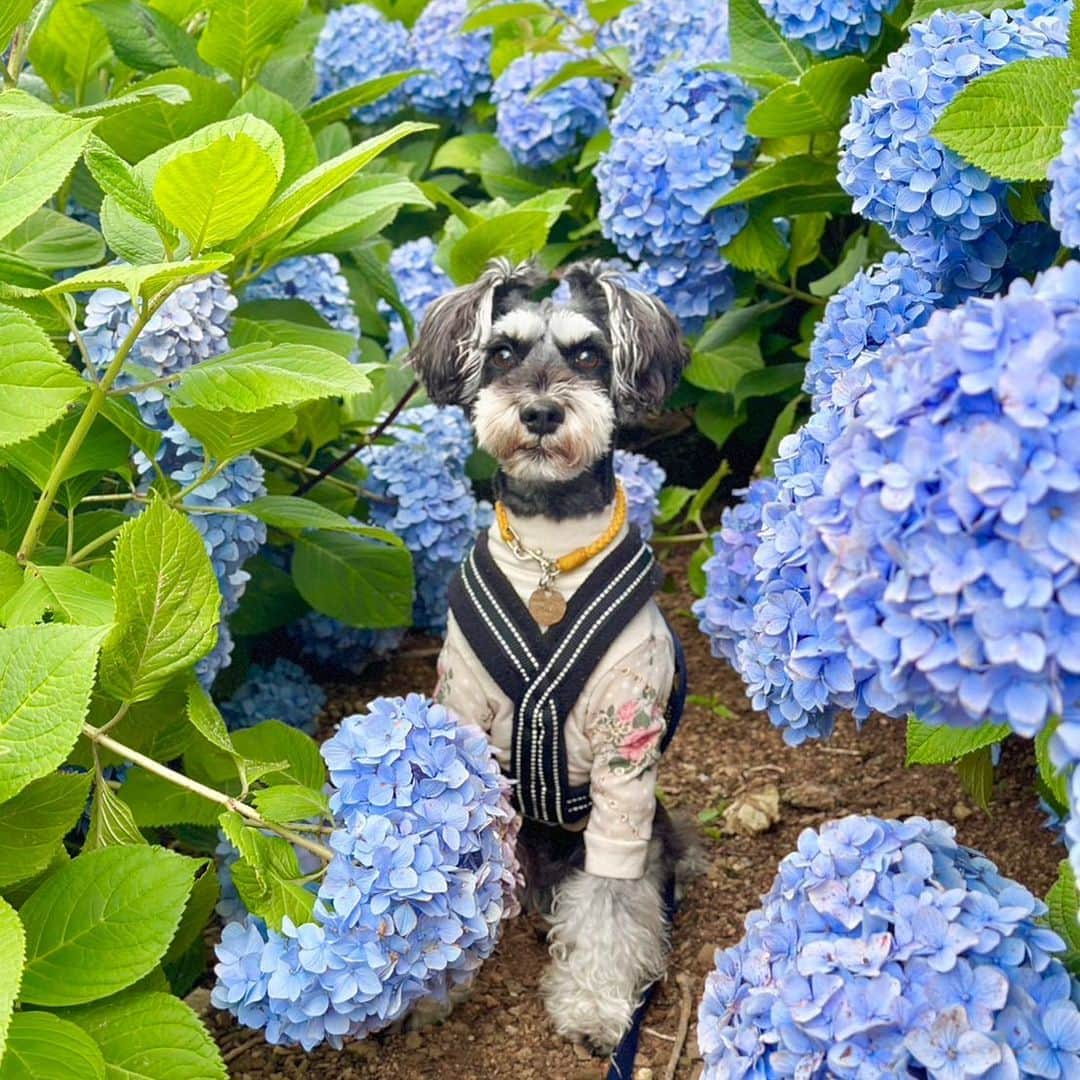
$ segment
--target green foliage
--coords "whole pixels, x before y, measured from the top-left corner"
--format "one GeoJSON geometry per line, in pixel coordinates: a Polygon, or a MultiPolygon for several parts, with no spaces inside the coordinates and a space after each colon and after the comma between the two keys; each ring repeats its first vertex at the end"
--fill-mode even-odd
{"type": "Polygon", "coordinates": [[[1001,742],[1009,735],[1011,730],[1007,724],[987,724],[971,729],[959,729],[925,724],[910,716],[907,722],[907,746],[906,765],[920,765],[950,764],[959,761],[967,755],[1001,742]]]}
{"type": "Polygon", "coordinates": [[[1080,921],[1077,908],[1080,903],[1075,876],[1068,860],[1063,860],[1060,865],[1057,879],[1046,896],[1046,903],[1049,909],[1047,919],[1050,928],[1066,942],[1066,953],[1060,958],[1074,977],[1080,976],[1080,921]]]}

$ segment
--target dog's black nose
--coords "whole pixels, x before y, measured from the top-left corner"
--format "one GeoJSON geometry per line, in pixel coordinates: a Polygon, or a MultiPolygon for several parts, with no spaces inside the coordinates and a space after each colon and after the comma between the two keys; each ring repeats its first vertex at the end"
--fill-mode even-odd
{"type": "Polygon", "coordinates": [[[550,399],[540,399],[522,407],[519,414],[522,423],[530,433],[540,436],[552,433],[558,428],[565,418],[565,412],[563,407],[555,401],[550,399]]]}

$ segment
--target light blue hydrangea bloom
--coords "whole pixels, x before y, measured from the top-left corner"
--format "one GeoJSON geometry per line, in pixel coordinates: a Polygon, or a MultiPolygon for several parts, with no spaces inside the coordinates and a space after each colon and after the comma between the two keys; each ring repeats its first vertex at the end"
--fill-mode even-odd
{"type": "Polygon", "coordinates": [[[453,467],[463,471],[475,448],[473,430],[466,412],[460,406],[442,406],[429,404],[405,409],[385,433],[397,442],[420,448],[426,448],[437,453],[453,467]]]}
{"type": "Polygon", "coordinates": [[[396,651],[405,635],[405,629],[362,629],[349,626],[330,616],[312,611],[288,626],[288,637],[297,648],[299,657],[327,670],[359,674],[373,661],[384,659],[396,651]]]}
{"type": "Polygon", "coordinates": [[[275,719],[311,734],[315,731],[316,718],[326,704],[326,693],[311,678],[303,668],[289,660],[279,656],[268,668],[253,663],[244,681],[229,700],[221,704],[221,712],[230,730],[254,726],[265,719],[275,719]]]}
{"type": "Polygon", "coordinates": [[[900,334],[925,323],[940,298],[932,278],[916,267],[911,257],[905,253],[887,253],[881,263],[859,273],[830,299],[815,330],[803,386],[816,404],[830,397],[837,374],[848,370],[860,355],[895,340],[900,334]]]}
{"type": "Polygon", "coordinates": [[[618,449],[613,454],[615,475],[625,489],[627,501],[627,516],[630,523],[637,526],[643,540],[648,541],[653,533],[655,517],[659,509],[659,496],[666,479],[666,474],[662,467],[650,458],[644,455],[618,449]]]}
{"type": "Polygon", "coordinates": [[[728,310],[735,298],[734,278],[730,265],[717,255],[703,254],[685,263],[681,256],[647,259],[640,265],[639,274],[642,289],[663,302],[679,321],[684,333],[695,334],[702,329],[706,320],[728,310]]]}
{"type": "Polygon", "coordinates": [[[312,1048],[326,1042],[340,1050],[344,1037],[361,1037],[393,1023],[424,999],[445,1000],[452,987],[468,983],[496,945],[503,920],[516,912],[515,890],[520,876],[513,849],[517,825],[507,797],[507,787],[483,732],[450,716],[445,709],[416,694],[403,699],[376,698],[367,714],[348,717],[322,748],[333,789],[330,801],[336,827],[329,843],[335,854],[319,886],[313,921],[298,927],[286,918],[279,933],[251,917],[226,925],[218,949],[212,1003],[233,1013],[244,1025],[265,1030],[267,1042],[312,1048]]]}
{"type": "MultiPolygon", "coordinates": [[[[384,76],[413,69],[416,65],[410,46],[409,32],[402,23],[387,18],[367,3],[356,3],[329,11],[315,47],[314,58],[317,81],[316,100],[321,99],[359,84],[384,76]]],[[[371,124],[394,115],[406,107],[408,99],[407,86],[402,84],[373,103],[354,110],[353,118],[362,123],[371,124]]]]}
{"type": "Polygon", "coordinates": [[[824,56],[833,57],[851,53],[867,53],[883,29],[883,16],[896,8],[898,0],[763,0],[763,9],[768,16],[777,23],[784,37],[797,42],[824,56]]]}
{"type": "Polygon", "coordinates": [[[1065,942],[1039,922],[1047,907],[978,852],[955,844],[955,829],[943,822],[911,817],[905,821],[851,816],[800,833],[797,850],[784,859],[771,889],[745,921],[745,936],[732,948],[717,951],[715,970],[708,976],[698,1018],[698,1037],[707,1080],[741,1077],[861,1080],[922,1076],[932,1080],[963,1080],[970,1077],[1073,1076],[1080,1072],[1080,1014],[1072,999],[1073,983],[1057,956],[1065,942]]]}
{"type": "Polygon", "coordinates": [[[410,31],[410,50],[413,65],[427,73],[411,79],[407,85],[410,101],[419,112],[438,117],[457,118],[491,87],[490,69],[492,34],[488,29],[462,34],[461,27],[468,13],[467,0],[430,0],[410,31]]]}
{"type": "Polygon", "coordinates": [[[1050,222],[1059,231],[1063,245],[1070,248],[1080,248],[1080,100],[1078,100],[1063,135],[1063,148],[1061,154],[1049,165],[1050,191],[1050,222]]]}
{"type": "Polygon", "coordinates": [[[831,606],[848,637],[877,669],[880,688],[895,698],[898,712],[913,712],[926,722],[972,727],[992,717],[1030,738],[1052,714],[1063,717],[1056,741],[1075,750],[1080,722],[1080,355],[1080,262],[1049,270],[1032,284],[1019,279],[1004,296],[934,313],[929,322],[876,353],[871,386],[831,446],[821,497],[806,499],[802,512],[822,550],[813,559],[827,609],[831,606]]]}
{"type": "Polygon", "coordinates": [[[633,259],[674,259],[686,267],[701,259],[715,257],[717,247],[727,244],[746,223],[745,206],[714,210],[712,206],[746,174],[757,144],[746,132],[745,118],[754,101],[754,93],[737,78],[719,71],[697,71],[692,63],[674,60],[654,75],[636,81],[618,106],[611,121],[612,145],[600,158],[595,171],[601,201],[599,215],[603,231],[622,253],[633,259]]]}
{"type": "MultiPolygon", "coordinates": [[[[389,269],[401,300],[418,327],[430,303],[453,287],[453,283],[443,270],[434,263],[436,244],[427,236],[399,245],[390,255],[389,269]]],[[[387,318],[389,329],[389,353],[394,356],[408,348],[408,340],[400,316],[384,304],[380,307],[388,313],[387,318]]]]}
{"type": "Polygon", "coordinates": [[[563,52],[527,53],[515,60],[496,78],[490,98],[496,107],[496,131],[499,141],[519,165],[534,168],[557,164],[572,155],[583,143],[607,126],[606,100],[612,93],[611,86],[597,79],[574,78],[536,98],[531,97],[533,91],[557,73],[573,57],[563,52]]]}
{"type": "Polygon", "coordinates": [[[679,56],[701,63],[722,61],[730,58],[727,0],[637,0],[600,28],[597,34],[597,45],[604,50],[620,45],[629,51],[631,74],[636,78],[650,75],[672,56],[679,56]]]}
{"type": "Polygon", "coordinates": [[[332,254],[297,255],[279,263],[261,275],[247,286],[244,293],[245,301],[297,299],[308,303],[332,328],[357,337],[361,330],[346,278],[342,275],[340,261],[332,254]]]}
{"type": "Polygon", "coordinates": [[[841,131],[840,185],[852,196],[855,211],[883,225],[926,272],[940,276],[943,292],[990,291],[1000,278],[1015,225],[1007,205],[1008,187],[949,151],[930,133],[949,102],[973,79],[1015,60],[1064,55],[1064,43],[1027,19],[998,10],[991,14],[938,12],[911,27],[909,39],[872,78],[870,89],[853,100],[850,121],[841,131]]]}
{"type": "Polygon", "coordinates": [[[195,667],[195,674],[202,688],[209,691],[219,673],[230,665],[234,648],[234,641],[227,622],[223,619],[218,625],[217,629],[218,635],[214,648],[205,656],[198,661],[195,667]]]}

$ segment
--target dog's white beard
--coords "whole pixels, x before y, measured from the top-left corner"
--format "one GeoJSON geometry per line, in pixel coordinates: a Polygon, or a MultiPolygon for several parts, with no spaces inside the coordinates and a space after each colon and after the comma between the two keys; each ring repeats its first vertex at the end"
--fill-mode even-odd
{"type": "Polygon", "coordinates": [[[667,927],[660,890],[652,875],[635,880],[610,879],[576,871],[556,888],[550,919],[549,943],[552,962],[542,977],[541,990],[557,1031],[563,1036],[588,1040],[597,1051],[610,1054],[630,1025],[633,1013],[645,989],[664,973],[667,944],[667,927]]]}
{"type": "Polygon", "coordinates": [[[493,385],[481,389],[475,402],[473,420],[479,446],[494,457],[507,475],[520,480],[542,482],[565,482],[581,474],[603,456],[610,447],[615,425],[615,412],[612,400],[599,388],[577,386],[561,392],[557,389],[544,395],[559,403],[565,411],[565,418],[557,430],[541,439],[527,431],[520,419],[520,407],[529,400],[517,392],[509,392],[493,385]]]}

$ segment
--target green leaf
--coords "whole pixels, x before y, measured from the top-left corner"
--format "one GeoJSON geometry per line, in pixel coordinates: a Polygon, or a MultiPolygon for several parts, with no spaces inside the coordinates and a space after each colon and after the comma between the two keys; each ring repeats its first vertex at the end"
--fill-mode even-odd
{"type": "Polygon", "coordinates": [[[88,832],[82,851],[91,851],[115,845],[132,845],[145,844],[146,840],[140,832],[130,808],[114,791],[99,771],[96,778],[88,832]]]}
{"type": "Polygon", "coordinates": [[[230,618],[230,628],[236,636],[255,636],[284,626],[305,614],[309,607],[297,591],[289,573],[257,556],[245,563],[245,570],[252,576],[236,610],[230,618]]]}
{"type": "Polygon", "coordinates": [[[200,1020],[188,1005],[167,993],[130,991],[108,1001],[74,1010],[66,1015],[89,1035],[101,1050],[106,1066],[106,1080],[227,1080],[227,1073],[219,1050],[200,1020]]]}
{"type": "Polygon", "coordinates": [[[1054,765],[1050,755],[1050,743],[1059,723],[1058,719],[1054,718],[1043,727],[1035,739],[1035,749],[1039,778],[1044,789],[1044,793],[1057,809],[1067,812],[1070,804],[1068,793],[1068,772],[1059,770],[1054,765]]]}
{"type": "Polygon", "coordinates": [[[220,612],[220,592],[200,534],[184,514],[169,507],[164,499],[156,499],[124,528],[115,544],[114,561],[116,623],[104,646],[101,665],[101,685],[120,701],[137,702],[154,696],[177,674],[192,667],[215,643],[220,612]]]}
{"type": "Polygon", "coordinates": [[[390,628],[410,625],[413,596],[413,574],[410,554],[404,548],[345,533],[320,530],[302,535],[296,539],[292,564],[293,578],[300,593],[315,609],[343,621],[348,625],[366,628],[390,628]]]}
{"type": "Polygon", "coordinates": [[[2,1062],[15,1003],[18,998],[25,958],[25,936],[21,922],[15,910],[0,898],[0,1062],[2,1062]]]}
{"type": "Polygon", "coordinates": [[[330,816],[329,804],[326,796],[320,791],[298,785],[276,785],[256,790],[255,795],[255,804],[260,814],[266,819],[281,824],[306,821],[313,818],[324,819],[330,816]]]}
{"type": "Polygon", "coordinates": [[[757,0],[730,0],[729,19],[732,65],[750,77],[796,79],[811,66],[810,53],[800,45],[784,38],[779,29],[765,14],[757,0]]]}
{"type": "Polygon", "coordinates": [[[914,0],[910,14],[905,22],[905,26],[909,26],[913,23],[923,21],[937,11],[977,12],[983,14],[988,14],[1002,7],[1001,0],[914,0]]]}
{"type": "Polygon", "coordinates": [[[138,71],[155,72],[175,66],[181,62],[172,45],[182,31],[174,25],[170,34],[165,17],[141,3],[135,3],[130,0],[93,0],[88,6],[103,24],[114,54],[126,65],[138,71]]]}
{"type": "Polygon", "coordinates": [[[188,824],[211,827],[216,825],[221,806],[139,768],[131,768],[128,773],[122,789],[124,801],[130,809],[137,826],[144,828],[166,827],[181,824],[188,824]]]}
{"type": "Polygon", "coordinates": [[[255,82],[240,97],[230,111],[230,116],[251,115],[269,124],[282,140],[286,160],[279,181],[286,186],[318,164],[318,156],[311,130],[290,102],[255,82]]]}
{"type": "Polygon", "coordinates": [[[660,493],[658,510],[654,520],[660,525],[671,521],[679,514],[694,495],[694,489],[672,485],[662,489],[660,493]]]}
{"type": "MultiPolygon", "coordinates": [[[[37,3],[37,0],[4,0],[0,5],[0,49],[6,49],[16,28],[22,23],[28,19],[37,3]]],[[[2,1046],[2,1039],[0,1039],[0,1046],[2,1046]]]]}
{"type": "Polygon", "coordinates": [[[90,626],[106,626],[112,623],[114,612],[111,587],[108,583],[82,570],[69,566],[42,566],[28,567],[23,585],[0,609],[0,618],[8,626],[29,625],[41,621],[46,612],[51,613],[53,622],[90,626]]]}
{"type": "Polygon", "coordinates": [[[956,764],[957,772],[964,790],[982,810],[988,811],[993,792],[993,782],[994,772],[990,746],[985,746],[965,754],[956,764]]]}
{"type": "Polygon", "coordinates": [[[48,200],[61,185],[80,156],[93,128],[93,121],[77,120],[50,113],[49,115],[7,116],[0,126],[0,237],[4,237],[48,200]]]}
{"type": "Polygon", "coordinates": [[[600,57],[599,58],[571,59],[566,63],[553,75],[534,88],[528,96],[531,101],[539,97],[575,78],[598,78],[602,80],[616,80],[623,74],[610,60],[600,57]]]}
{"type": "Polygon", "coordinates": [[[760,273],[775,277],[779,274],[787,258],[788,250],[771,217],[759,212],[754,208],[746,225],[722,250],[727,260],[739,269],[755,273],[760,273]]]}
{"type": "Polygon", "coordinates": [[[171,416],[202,444],[211,458],[219,463],[231,460],[258,446],[269,444],[292,429],[296,422],[295,412],[285,407],[274,407],[251,413],[242,413],[227,409],[213,411],[194,406],[173,405],[170,411],[171,416]]]}
{"type": "Polygon", "coordinates": [[[202,872],[196,879],[191,893],[185,906],[178,929],[165,955],[163,963],[178,961],[193,944],[200,939],[213,913],[220,894],[220,882],[212,861],[208,860],[203,867],[202,872]]]}
{"type": "Polygon", "coordinates": [[[804,399],[803,395],[797,395],[782,409],[775,420],[765,447],[759,460],[759,471],[762,476],[772,476],[779,445],[783,438],[794,430],[796,426],[796,416],[804,399]]]}
{"type": "Polygon", "coordinates": [[[310,736],[277,720],[271,719],[233,733],[234,747],[246,757],[258,757],[289,762],[284,770],[266,774],[263,779],[270,784],[295,784],[319,790],[326,784],[326,771],[317,744],[310,736]]]}
{"type": "Polygon", "coordinates": [[[80,100],[89,83],[110,58],[110,48],[104,28],[98,19],[77,0],[54,0],[43,21],[35,30],[31,38],[28,56],[35,73],[43,78],[57,99],[73,96],[80,100]]]}
{"type": "Polygon", "coordinates": [[[77,739],[86,714],[94,678],[96,656],[104,634],[101,628],[52,625],[13,628],[0,633],[0,800],[8,800],[33,780],[51,773],[66,757],[77,739]]]}
{"type": "Polygon", "coordinates": [[[113,288],[125,291],[134,298],[147,298],[168,284],[182,284],[207,275],[229,264],[233,257],[225,252],[205,253],[197,258],[176,262],[134,266],[119,264],[88,270],[59,282],[45,290],[46,295],[85,292],[103,288],[113,288]]]}
{"type": "Polygon", "coordinates": [[[730,474],[730,468],[727,462],[723,461],[715,471],[695,494],[687,510],[687,519],[702,528],[702,514],[718,489],[720,484],[730,474]]]}
{"type": "Polygon", "coordinates": [[[468,229],[451,247],[448,267],[450,275],[455,282],[462,283],[474,280],[491,258],[501,255],[517,262],[535,255],[546,245],[551,226],[550,216],[546,211],[515,209],[482,221],[468,229]]]}
{"type": "Polygon", "coordinates": [[[765,301],[747,306],[732,308],[708,325],[697,342],[696,349],[705,352],[715,351],[730,343],[758,325],[760,318],[773,306],[765,301]]]}
{"type": "Polygon", "coordinates": [[[382,98],[411,78],[421,73],[420,69],[411,69],[381,76],[352,86],[314,102],[303,110],[302,116],[312,131],[316,132],[334,122],[345,119],[355,111],[382,98]]]}
{"type": "Polygon", "coordinates": [[[12,1017],[6,1051],[0,1064],[0,1080],[105,1080],[105,1063],[98,1045],[79,1027],[67,1020],[46,1012],[21,1012],[12,1017]]]}
{"type": "MultiPolygon", "coordinates": [[[[90,780],[90,774],[52,773],[33,782],[12,798],[0,805],[0,888],[32,877],[44,870],[53,860],[57,846],[79,819],[86,805],[90,780]]],[[[4,966],[0,961],[0,973],[4,966]]]]}
{"type": "Polygon", "coordinates": [[[718,447],[722,447],[732,433],[746,421],[745,409],[735,409],[730,394],[710,394],[694,409],[694,418],[695,426],[718,447]]]}
{"type": "Polygon", "coordinates": [[[371,385],[363,367],[351,364],[340,356],[320,348],[308,346],[270,346],[254,345],[243,347],[197,365],[182,373],[172,399],[180,406],[196,405],[209,410],[231,410],[235,412],[254,413],[275,406],[294,406],[324,398],[367,392],[371,385]]]}
{"type": "Polygon", "coordinates": [[[145,426],[134,402],[128,398],[108,398],[102,408],[102,416],[150,459],[154,460],[161,445],[162,437],[161,433],[145,426]]]}
{"type": "Polygon", "coordinates": [[[734,390],[734,400],[736,408],[747,399],[754,397],[769,397],[780,394],[802,384],[805,371],[805,364],[798,362],[770,366],[749,372],[740,379],[734,390]]]}
{"type": "Polygon", "coordinates": [[[794,135],[838,131],[847,120],[852,98],[868,85],[871,69],[865,61],[857,57],[843,57],[813,65],[795,81],[776,88],[754,106],[747,117],[747,129],[750,134],[769,139],[794,135]]]}
{"type": "Polygon", "coordinates": [[[87,266],[101,261],[105,255],[105,245],[101,234],[90,226],[49,209],[38,210],[8,235],[0,244],[0,248],[38,270],[50,273],[56,270],[87,266]]]}
{"type": "MultiPolygon", "coordinates": [[[[112,198],[121,209],[173,239],[176,234],[154,202],[150,188],[143,178],[106,144],[94,135],[89,141],[84,156],[87,167],[94,179],[106,195],[112,198]]],[[[126,4],[126,0],[117,1],[126,4]]]]}
{"type": "Polygon", "coordinates": [[[1008,725],[985,724],[972,729],[958,729],[945,726],[933,726],[925,724],[913,717],[908,717],[906,765],[920,764],[928,765],[953,763],[975,750],[1001,742],[1009,735],[1011,730],[1008,725]]]}
{"type": "Polygon", "coordinates": [[[865,235],[859,235],[848,246],[843,258],[832,271],[809,284],[809,291],[815,296],[828,297],[850,282],[862,268],[868,258],[869,242],[865,235]]]}
{"type": "Polygon", "coordinates": [[[1072,111],[1080,78],[1080,68],[1067,59],[1020,60],[972,81],[951,101],[932,131],[946,146],[972,164],[1001,180],[1045,180],[1048,164],[1061,153],[1061,136],[1072,111]]]}
{"type": "Polygon", "coordinates": [[[84,853],[46,879],[20,909],[27,936],[27,960],[21,999],[31,1004],[51,1006],[80,1004],[102,998],[133,985],[159,963],[174,933],[192,885],[198,862],[163,848],[147,846],[115,846],[84,853]]]}
{"type": "Polygon", "coordinates": [[[38,434],[62,416],[69,406],[89,392],[89,384],[64,361],[47,336],[30,317],[12,308],[0,306],[0,446],[9,445],[38,434]]]}
{"type": "Polygon", "coordinates": [[[797,215],[792,222],[790,238],[790,250],[788,260],[788,273],[793,276],[799,269],[814,262],[820,253],[820,244],[828,219],[825,214],[815,213],[797,215]]]}
{"type": "Polygon", "coordinates": [[[802,187],[818,187],[825,184],[835,185],[836,164],[817,159],[809,155],[794,155],[766,165],[754,171],[717,201],[716,206],[721,207],[738,204],[774,191],[802,187]]]}
{"type": "Polygon", "coordinates": [[[478,174],[490,167],[487,163],[491,154],[510,156],[503,148],[495,135],[484,132],[478,132],[456,136],[447,140],[439,146],[431,162],[430,171],[435,172],[446,169],[478,174]]]}
{"type": "Polygon", "coordinates": [[[210,19],[199,41],[198,54],[206,62],[225,71],[244,84],[255,76],[272,51],[274,46],[296,22],[304,8],[304,0],[274,0],[270,4],[264,0],[214,0],[210,9],[210,19]]]}
{"type": "Polygon", "coordinates": [[[190,96],[183,86],[166,84],[149,86],[139,85],[127,93],[73,109],[70,116],[82,118],[101,118],[119,113],[126,113],[143,104],[146,99],[155,100],[167,106],[175,106],[183,104],[190,100],[190,96]]]}
{"type": "Polygon", "coordinates": [[[709,390],[731,393],[744,375],[763,366],[763,361],[758,341],[758,330],[754,328],[745,332],[727,344],[718,347],[711,351],[702,351],[700,347],[693,352],[691,361],[684,372],[684,378],[693,385],[709,390]]]}
{"type": "Polygon", "coordinates": [[[1074,3],[1069,23],[1069,35],[1068,50],[1070,58],[1075,65],[1080,59],[1080,9],[1074,3]]]}
{"type": "Polygon", "coordinates": [[[308,499],[292,496],[266,495],[246,504],[245,511],[271,526],[287,531],[300,531],[308,529],[319,529],[373,536],[390,542],[391,534],[352,522],[330,509],[308,499]]]}
{"type": "Polygon", "coordinates": [[[482,29],[496,27],[508,22],[539,17],[550,17],[552,13],[551,8],[534,0],[517,0],[517,2],[493,5],[471,15],[463,22],[460,30],[464,33],[472,33],[482,29]]]}
{"type": "Polygon", "coordinates": [[[190,722],[208,742],[230,754],[236,754],[232,741],[220,712],[210,696],[196,678],[188,682],[187,691],[188,704],[187,715],[190,722]]]}
{"type": "Polygon", "coordinates": [[[1059,866],[1058,877],[1046,896],[1048,911],[1047,920],[1051,929],[1066,942],[1066,951],[1060,959],[1074,977],[1080,974],[1080,922],[1078,918],[1078,904],[1080,900],[1073,871],[1068,860],[1062,860],[1059,866]]]}

